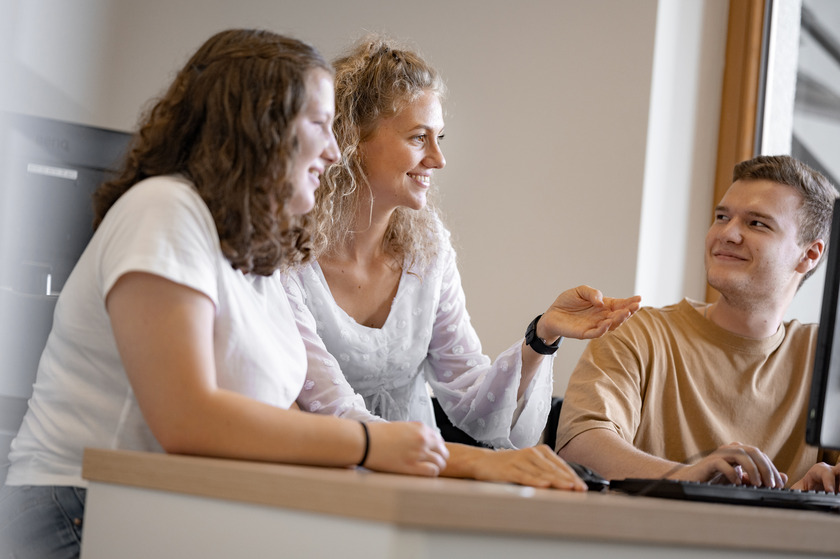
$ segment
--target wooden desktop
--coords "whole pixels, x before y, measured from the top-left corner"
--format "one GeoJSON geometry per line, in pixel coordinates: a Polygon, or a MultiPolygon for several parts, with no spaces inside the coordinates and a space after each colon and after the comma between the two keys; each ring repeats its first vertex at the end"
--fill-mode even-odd
{"type": "Polygon", "coordinates": [[[397,557],[401,558],[464,557],[534,558],[584,555],[591,557],[708,557],[744,557],[836,555],[840,550],[840,514],[665,500],[606,493],[576,493],[528,488],[515,485],[440,478],[433,479],[376,473],[363,470],[306,467],[148,453],[87,449],[82,473],[89,482],[82,547],[82,559],[152,557],[397,557]]]}

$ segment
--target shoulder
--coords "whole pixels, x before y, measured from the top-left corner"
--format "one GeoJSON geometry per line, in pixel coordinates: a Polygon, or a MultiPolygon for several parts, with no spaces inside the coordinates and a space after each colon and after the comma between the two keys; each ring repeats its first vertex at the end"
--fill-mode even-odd
{"type": "Polygon", "coordinates": [[[617,329],[589,342],[589,348],[594,352],[608,351],[613,352],[628,351],[634,354],[645,355],[659,353],[663,347],[670,347],[675,340],[687,337],[691,328],[686,313],[685,301],[679,303],[662,307],[643,307],[617,329]]]}
{"type": "Polygon", "coordinates": [[[628,321],[614,332],[643,331],[650,331],[651,328],[658,329],[680,330],[682,327],[679,323],[685,321],[687,312],[691,308],[686,306],[686,301],[662,307],[654,307],[648,306],[640,308],[628,321]]]}
{"type": "Polygon", "coordinates": [[[218,273],[226,261],[221,251],[219,238],[209,210],[190,182],[175,176],[162,176],[145,179],[130,187],[108,211],[91,241],[91,254],[99,275],[103,293],[107,293],[119,278],[128,271],[144,271],[184,285],[208,295],[214,303],[218,302],[216,283],[219,277],[218,273]]]}
{"type": "Polygon", "coordinates": [[[793,332],[801,333],[805,333],[816,332],[819,326],[817,323],[803,323],[796,319],[792,319],[785,322],[784,325],[788,331],[793,332]]]}
{"type": "Polygon", "coordinates": [[[276,272],[287,293],[304,299],[306,291],[318,286],[317,273],[315,269],[316,263],[313,261],[292,266],[281,271],[276,272]]]}
{"type": "Polygon", "coordinates": [[[103,225],[109,220],[112,226],[120,228],[129,224],[136,227],[158,227],[171,231],[200,230],[202,234],[210,235],[218,239],[215,222],[209,209],[191,182],[182,177],[170,175],[147,178],[139,182],[127,190],[106,214],[103,225]]]}
{"type": "Polygon", "coordinates": [[[643,307],[633,318],[638,318],[638,322],[642,322],[649,328],[655,327],[668,330],[676,335],[682,335],[695,334],[697,330],[701,329],[705,319],[698,310],[704,308],[704,304],[686,298],[676,303],[661,307],[643,307]]]}
{"type": "Polygon", "coordinates": [[[418,234],[423,236],[416,246],[416,251],[407,258],[410,263],[410,273],[421,277],[425,277],[430,274],[440,273],[448,269],[456,269],[456,254],[453,245],[451,232],[445,225],[437,212],[432,212],[430,220],[427,221],[423,232],[418,234]]]}
{"type": "Polygon", "coordinates": [[[175,175],[164,175],[146,178],[132,186],[124,193],[120,200],[124,199],[134,201],[149,199],[168,200],[180,200],[191,203],[201,202],[201,198],[192,183],[185,178],[175,175]]]}
{"type": "Polygon", "coordinates": [[[798,344],[815,343],[818,332],[818,324],[812,323],[802,323],[795,319],[784,324],[785,332],[785,339],[786,343],[798,344]]]}
{"type": "Polygon", "coordinates": [[[152,177],[142,180],[127,190],[116,202],[108,213],[123,214],[131,214],[141,211],[152,211],[164,215],[193,214],[200,219],[212,221],[212,217],[208,208],[190,181],[178,176],[169,175],[152,177]]]}
{"type": "Polygon", "coordinates": [[[180,261],[201,259],[208,255],[221,254],[220,242],[214,221],[209,209],[190,182],[177,176],[157,176],[142,180],[131,187],[120,197],[108,211],[94,235],[94,243],[102,257],[114,258],[120,263],[129,252],[138,258],[144,254],[156,260],[176,256],[180,261]]]}

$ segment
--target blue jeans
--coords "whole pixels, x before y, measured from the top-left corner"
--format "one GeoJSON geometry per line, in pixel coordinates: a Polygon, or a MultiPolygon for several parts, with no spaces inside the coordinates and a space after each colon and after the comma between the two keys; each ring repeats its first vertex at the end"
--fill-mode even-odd
{"type": "Polygon", "coordinates": [[[69,559],[79,558],[86,490],[82,488],[63,486],[4,486],[0,491],[0,559],[69,559]]]}

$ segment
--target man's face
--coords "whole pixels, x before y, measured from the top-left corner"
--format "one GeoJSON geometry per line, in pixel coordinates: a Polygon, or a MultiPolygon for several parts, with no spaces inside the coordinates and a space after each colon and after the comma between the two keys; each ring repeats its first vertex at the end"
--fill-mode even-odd
{"type": "Polygon", "coordinates": [[[715,219],[706,236],[705,262],[708,282],[726,298],[734,302],[745,302],[754,305],[787,304],[795,292],[807,267],[803,261],[807,250],[798,243],[798,212],[802,204],[802,198],[794,188],[766,180],[746,180],[733,183],[715,210],[715,219]]]}

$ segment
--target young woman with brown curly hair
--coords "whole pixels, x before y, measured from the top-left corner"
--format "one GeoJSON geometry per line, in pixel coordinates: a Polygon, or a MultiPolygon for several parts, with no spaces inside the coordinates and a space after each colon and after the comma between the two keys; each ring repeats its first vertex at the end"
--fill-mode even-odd
{"type": "Polygon", "coordinates": [[[0,542],[16,557],[73,557],[79,554],[85,493],[81,470],[83,448],[100,447],[330,466],[364,465],[371,469],[435,476],[444,466],[447,452],[437,432],[418,423],[364,423],[292,410],[304,383],[307,364],[306,351],[289,304],[274,271],[309,257],[310,221],[305,214],[312,209],[321,174],[339,158],[332,127],[334,111],[333,70],[313,48],[297,40],[258,30],[229,30],[211,37],[193,56],[143,121],[120,176],[95,193],[96,231],[59,297],[52,331],[41,359],[32,400],[9,457],[12,462],[0,501],[0,542]]]}

